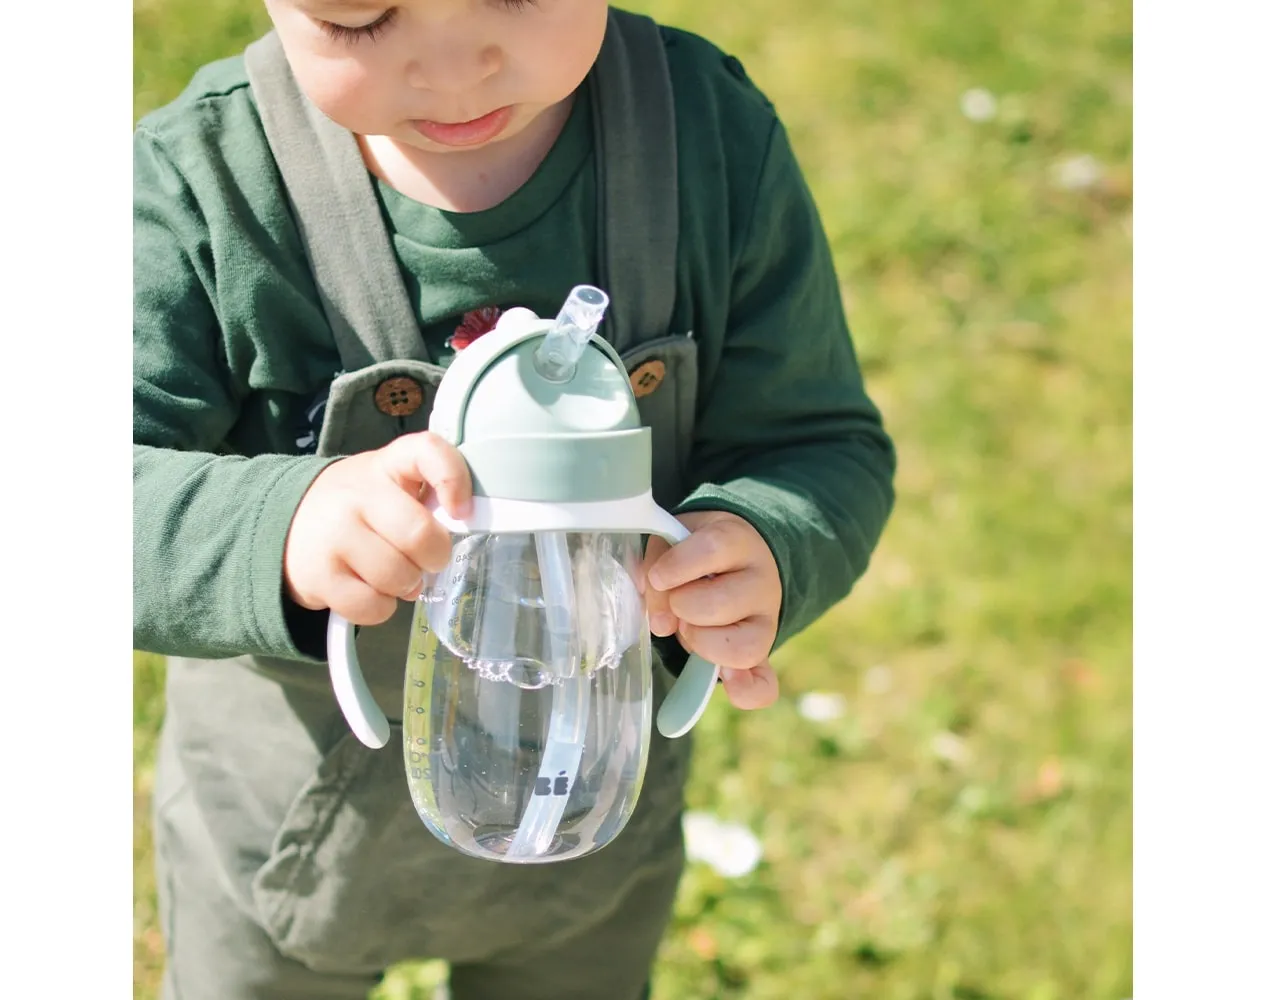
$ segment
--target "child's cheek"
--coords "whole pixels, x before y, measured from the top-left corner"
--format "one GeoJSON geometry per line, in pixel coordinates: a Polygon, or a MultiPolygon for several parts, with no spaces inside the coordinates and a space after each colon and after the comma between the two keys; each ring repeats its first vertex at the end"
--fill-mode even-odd
{"type": "Polygon", "coordinates": [[[302,89],[321,112],[338,124],[355,132],[373,132],[382,127],[385,110],[379,106],[370,74],[355,60],[345,59],[313,61],[301,69],[296,66],[296,77],[302,89]]]}

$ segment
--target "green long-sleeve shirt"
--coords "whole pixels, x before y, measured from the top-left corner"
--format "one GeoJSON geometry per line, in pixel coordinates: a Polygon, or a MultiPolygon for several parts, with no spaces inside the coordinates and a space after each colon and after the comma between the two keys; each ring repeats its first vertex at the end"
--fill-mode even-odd
{"type": "MultiPolygon", "coordinates": [[[[283,599],[282,556],[289,521],[311,481],[331,460],[310,454],[321,398],[341,365],[239,57],[204,67],[179,99],[140,122],[134,141],[134,645],[161,653],[212,658],[246,654],[303,659],[320,650],[296,644],[294,609],[283,599]]],[[[847,594],[866,566],[893,503],[894,450],[861,381],[827,244],[816,209],[775,111],[732,59],[692,34],[664,28],[677,117],[681,222],[674,330],[693,331],[699,350],[698,394],[684,500],[675,510],[727,509],[751,521],[772,548],[784,592],[779,642],[796,633],[847,594]]],[[[447,341],[464,316],[484,307],[521,305],[551,315],[571,287],[596,275],[595,166],[587,90],[583,86],[568,124],[544,163],[522,189],[491,210],[463,215],[430,208],[377,183],[378,197],[431,356],[451,359],[447,341]]]]}

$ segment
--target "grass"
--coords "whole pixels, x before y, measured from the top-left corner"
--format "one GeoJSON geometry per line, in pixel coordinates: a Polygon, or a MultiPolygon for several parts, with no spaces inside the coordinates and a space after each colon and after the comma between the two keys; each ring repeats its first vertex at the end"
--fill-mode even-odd
{"type": "MultiPolygon", "coordinates": [[[[1131,333],[1132,23],[1126,0],[1094,5],[976,0],[945,4],[786,0],[776,5],[703,0],[657,0],[632,6],[708,36],[737,55],[779,107],[821,205],[870,386],[899,445],[898,507],[868,574],[851,597],[778,654],[784,699],[767,712],[743,716],[718,702],[701,723],[690,805],[751,826],[764,842],[764,862],[751,876],[729,881],[697,865],[688,870],[657,975],[656,1000],[814,998],[876,1000],[1122,1000],[1132,994],[1132,348],[1131,333]],[[839,720],[809,725],[796,712],[800,694],[836,691],[848,706],[839,720]],[[996,97],[992,116],[966,117],[961,95],[979,87],[996,97]]],[[[135,113],[174,97],[199,62],[235,51],[266,26],[262,5],[246,0],[139,0],[135,9],[135,113]]],[[[155,733],[161,718],[161,662],[136,655],[136,997],[155,997],[162,950],[154,919],[146,813],[155,733]]],[[[433,966],[394,969],[375,1000],[422,1000],[433,966]]]]}

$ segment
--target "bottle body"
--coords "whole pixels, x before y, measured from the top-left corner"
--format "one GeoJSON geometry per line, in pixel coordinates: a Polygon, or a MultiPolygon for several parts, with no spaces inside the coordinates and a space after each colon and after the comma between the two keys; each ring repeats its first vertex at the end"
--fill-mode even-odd
{"type": "Polygon", "coordinates": [[[652,707],[650,639],[644,604],[635,582],[640,569],[640,534],[542,532],[456,536],[449,566],[428,579],[414,612],[405,681],[404,754],[411,799],[425,824],[439,839],[472,856],[511,863],[540,863],[580,857],[610,843],[631,816],[646,770],[652,707]]]}

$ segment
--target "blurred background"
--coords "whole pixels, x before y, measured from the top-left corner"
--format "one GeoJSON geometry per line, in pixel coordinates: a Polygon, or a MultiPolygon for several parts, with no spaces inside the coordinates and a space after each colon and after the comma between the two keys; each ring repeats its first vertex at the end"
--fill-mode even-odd
{"type": "MultiPolygon", "coordinates": [[[[690,862],[655,984],[655,1000],[834,998],[863,1000],[1124,1000],[1132,994],[1132,15],[1128,0],[1075,5],[1048,0],[886,1],[851,0],[645,0],[625,5],[703,35],[739,57],[784,119],[824,216],[868,384],[899,447],[898,506],[867,575],[849,598],[775,657],[784,696],[772,710],[743,716],[718,699],[699,727],[689,806],[690,862]]],[[[269,27],[260,0],[134,0],[134,117],[175,98],[201,63],[235,53],[269,27]]],[[[154,743],[162,715],[162,659],[135,655],[135,997],[156,998],[162,963],[148,822],[154,743]]],[[[373,1000],[430,1000],[444,970],[427,963],[393,969],[373,1000]]]]}

